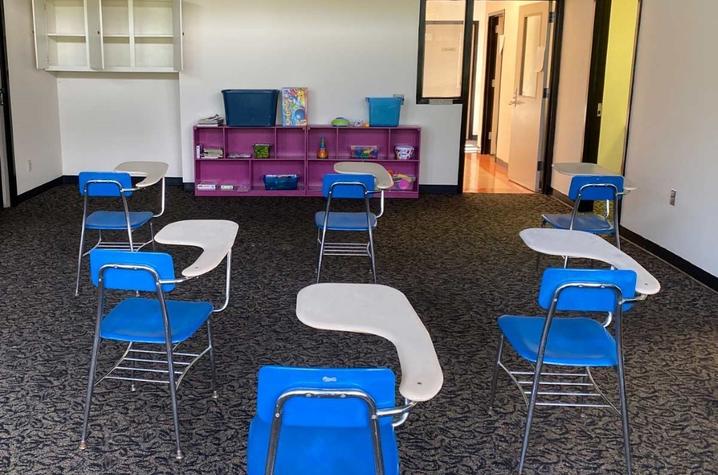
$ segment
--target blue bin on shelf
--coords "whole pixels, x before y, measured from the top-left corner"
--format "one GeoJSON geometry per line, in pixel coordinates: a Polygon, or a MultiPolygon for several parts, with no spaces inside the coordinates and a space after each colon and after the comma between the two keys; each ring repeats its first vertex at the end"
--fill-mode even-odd
{"type": "Polygon", "coordinates": [[[265,184],[265,190],[297,190],[299,177],[297,174],[268,174],[263,176],[264,186],[265,184]]]}
{"type": "Polygon", "coordinates": [[[276,122],[278,94],[279,90],[264,89],[266,90],[254,89],[229,89],[227,90],[222,90],[225,108],[226,123],[228,126],[247,127],[275,126],[276,122]]]}
{"type": "Polygon", "coordinates": [[[392,97],[366,97],[369,107],[369,125],[373,127],[395,127],[399,125],[401,107],[404,101],[404,96],[396,96],[392,97]]]}

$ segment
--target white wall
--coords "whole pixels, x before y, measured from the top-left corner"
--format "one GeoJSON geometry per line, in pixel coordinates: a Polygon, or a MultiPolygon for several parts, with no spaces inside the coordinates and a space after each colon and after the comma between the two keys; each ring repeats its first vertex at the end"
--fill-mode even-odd
{"type": "MultiPolygon", "coordinates": [[[[554,146],[554,163],[571,162],[582,162],[585,126],[593,32],[595,5],[592,0],[570,0],[565,5],[561,59],[557,106],[556,128],[554,146]]],[[[568,194],[570,179],[553,171],[552,180],[552,188],[564,194],[568,194]]]]}
{"type": "Polygon", "coordinates": [[[628,229],[680,256],[714,275],[718,275],[718,254],[715,241],[718,233],[715,205],[718,200],[718,158],[718,135],[715,130],[718,123],[718,90],[715,85],[718,67],[714,52],[718,39],[715,20],[718,16],[718,3],[713,0],[693,0],[689,7],[673,0],[652,0],[643,3],[638,45],[626,164],[626,178],[639,187],[624,204],[622,224],[628,229]],[[677,190],[676,207],[669,206],[670,188],[677,190]],[[681,25],[680,34],[665,34],[676,29],[676,25],[681,25]]]}
{"type": "Polygon", "coordinates": [[[201,116],[223,112],[220,90],[227,88],[276,88],[295,85],[309,87],[309,118],[311,123],[325,123],[340,115],[356,119],[367,119],[365,96],[404,94],[406,99],[402,112],[402,123],[423,126],[421,184],[457,185],[461,105],[419,105],[415,104],[419,13],[419,3],[415,0],[366,0],[359,2],[328,0],[211,0],[184,0],[184,70],[180,75],[179,91],[180,98],[183,177],[185,181],[194,181],[192,125],[201,116]]]}
{"type": "Polygon", "coordinates": [[[177,74],[144,75],[128,74],[95,74],[75,75],[66,73],[58,75],[57,83],[62,141],[62,174],[73,175],[88,169],[110,170],[123,161],[134,160],[158,160],[169,163],[168,176],[177,177],[182,176],[180,147],[179,94],[177,74]]]}
{"type": "Polygon", "coordinates": [[[35,69],[31,1],[14,1],[4,2],[10,94],[13,123],[13,139],[17,188],[17,193],[20,194],[47,183],[61,175],[61,147],[56,80],[51,74],[35,69]]]}

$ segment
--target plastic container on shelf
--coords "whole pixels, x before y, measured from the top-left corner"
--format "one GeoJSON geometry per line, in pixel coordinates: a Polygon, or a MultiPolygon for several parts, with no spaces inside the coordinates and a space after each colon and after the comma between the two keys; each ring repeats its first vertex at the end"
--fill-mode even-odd
{"type": "Polygon", "coordinates": [[[369,123],[370,127],[395,127],[399,125],[401,108],[404,101],[404,96],[395,96],[391,97],[366,97],[369,107],[369,123]]]}
{"type": "Polygon", "coordinates": [[[394,149],[395,155],[397,160],[410,160],[414,159],[415,153],[415,147],[411,145],[399,144],[395,144],[394,149]]]}
{"type": "Polygon", "coordinates": [[[275,126],[277,113],[278,90],[268,89],[263,90],[257,89],[229,89],[227,90],[222,90],[224,100],[226,123],[229,126],[242,127],[252,127],[275,126]]]}
{"type": "Polygon", "coordinates": [[[264,186],[265,184],[265,190],[297,190],[299,177],[297,174],[268,174],[263,176],[264,186]]]}
{"type": "Polygon", "coordinates": [[[379,147],[375,145],[350,145],[351,157],[354,159],[377,159],[379,154],[379,147]]]}

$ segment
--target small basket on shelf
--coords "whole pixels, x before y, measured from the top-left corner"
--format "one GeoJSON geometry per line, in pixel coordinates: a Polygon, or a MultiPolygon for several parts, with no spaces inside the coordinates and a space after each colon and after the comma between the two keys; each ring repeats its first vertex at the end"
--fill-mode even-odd
{"type": "Polygon", "coordinates": [[[265,190],[296,190],[298,187],[299,174],[268,174],[263,176],[264,186],[265,184],[265,190]]]}

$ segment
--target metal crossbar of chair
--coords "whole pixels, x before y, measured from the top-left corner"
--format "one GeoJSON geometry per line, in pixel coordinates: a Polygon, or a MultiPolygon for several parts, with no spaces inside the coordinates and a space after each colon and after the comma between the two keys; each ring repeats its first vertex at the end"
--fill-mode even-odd
{"type": "MultiPolygon", "coordinates": [[[[157,365],[168,365],[167,351],[150,350],[134,348],[131,342],[124,353],[111,369],[102,377],[96,381],[95,385],[106,379],[163,384],[169,384],[166,376],[169,370],[158,368],[157,365]],[[149,378],[150,375],[162,375],[163,379],[149,378]],[[146,373],[144,377],[134,375],[139,373],[146,373]]],[[[173,370],[174,374],[179,375],[175,383],[176,388],[180,385],[192,366],[212,349],[209,345],[199,353],[180,352],[172,351],[173,364],[181,367],[181,370],[173,370]]]]}
{"type": "MultiPolygon", "coordinates": [[[[609,408],[621,415],[616,407],[606,396],[595,381],[591,373],[590,368],[586,367],[584,372],[561,372],[541,371],[541,377],[546,379],[539,381],[539,389],[536,395],[545,397],[536,401],[536,406],[563,407],[609,408]],[[605,403],[594,403],[596,397],[602,399],[605,403]],[[566,400],[568,397],[571,401],[566,400]]],[[[501,361],[497,365],[506,372],[519,390],[526,404],[529,405],[529,398],[533,389],[533,379],[536,371],[514,371],[506,367],[501,361]]]]}
{"type": "Polygon", "coordinates": [[[371,257],[370,245],[367,243],[332,242],[325,242],[323,250],[324,250],[323,254],[331,256],[346,256],[371,257]]]}

